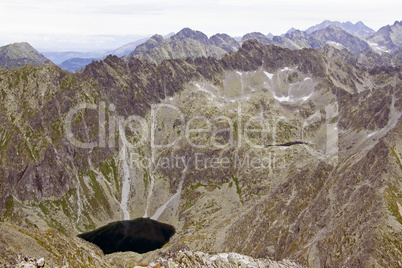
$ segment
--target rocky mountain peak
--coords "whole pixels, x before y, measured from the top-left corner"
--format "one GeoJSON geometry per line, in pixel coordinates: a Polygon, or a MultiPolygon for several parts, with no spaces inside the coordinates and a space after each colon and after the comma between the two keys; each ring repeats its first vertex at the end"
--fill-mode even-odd
{"type": "Polygon", "coordinates": [[[6,48],[12,49],[10,48],[19,49],[33,49],[33,47],[27,42],[19,42],[11,44],[4,46],[6,48]]]}
{"type": "Polygon", "coordinates": [[[285,36],[286,34],[290,34],[295,31],[298,30],[293,27],[292,28],[288,30],[285,34],[282,34],[282,36],[285,36]]]}
{"type": "Polygon", "coordinates": [[[228,52],[231,51],[236,51],[240,46],[238,42],[233,38],[226,34],[216,34],[212,36],[211,36],[209,40],[211,44],[215,45],[215,46],[223,48],[224,50],[228,52]]]}
{"type": "Polygon", "coordinates": [[[154,35],[144,43],[145,45],[148,49],[152,49],[153,47],[158,46],[156,45],[164,40],[163,36],[156,34],[154,35]]]}
{"type": "Polygon", "coordinates": [[[237,51],[240,46],[238,42],[227,34],[217,34],[208,39],[206,35],[199,31],[195,31],[189,28],[185,28],[169,38],[164,39],[159,35],[154,36],[144,44],[138,46],[129,56],[147,60],[153,63],[160,63],[166,59],[185,59],[189,58],[194,59],[198,57],[208,57],[221,58],[225,53],[230,52],[237,51]]]}
{"type": "Polygon", "coordinates": [[[189,28],[184,28],[176,34],[171,37],[172,40],[177,40],[192,39],[200,42],[204,44],[208,44],[209,42],[208,37],[203,33],[202,32],[193,30],[189,28]]]}
{"type": "Polygon", "coordinates": [[[387,25],[381,28],[367,39],[369,41],[382,49],[383,52],[387,52],[391,54],[395,54],[402,45],[402,21],[395,21],[393,25],[387,25]]]}
{"type": "Polygon", "coordinates": [[[259,32],[251,32],[253,33],[248,33],[243,36],[241,40],[241,42],[245,42],[246,40],[253,39],[257,40],[263,44],[272,44],[273,42],[272,40],[265,35],[259,32]]]}
{"type": "Polygon", "coordinates": [[[10,69],[23,66],[26,64],[31,64],[35,66],[38,66],[49,60],[40,53],[27,42],[23,42],[21,43],[16,43],[7,45],[0,48],[0,66],[5,68],[10,69]]]}
{"type": "Polygon", "coordinates": [[[395,21],[393,25],[394,26],[402,26],[402,21],[395,21]]]}
{"type": "Polygon", "coordinates": [[[333,45],[341,49],[346,48],[356,55],[364,51],[372,51],[371,47],[364,41],[357,37],[351,34],[345,30],[335,25],[330,25],[323,29],[316,31],[309,35],[310,44],[312,48],[318,49],[328,44],[333,45]]]}
{"type": "Polygon", "coordinates": [[[343,30],[339,27],[332,24],[329,25],[323,29],[326,29],[327,31],[331,31],[333,32],[337,31],[339,32],[343,30]]]}
{"type": "Polygon", "coordinates": [[[350,33],[364,39],[368,37],[375,32],[375,31],[367,26],[361,21],[358,22],[354,24],[350,22],[347,22],[344,26],[343,28],[350,33]]]}
{"type": "Polygon", "coordinates": [[[289,38],[293,38],[298,36],[302,36],[306,37],[308,35],[304,32],[299,30],[296,30],[290,33],[286,33],[285,36],[285,37],[289,38]]]}
{"type": "Polygon", "coordinates": [[[217,34],[216,34],[212,36],[211,36],[210,40],[222,40],[226,42],[232,42],[230,41],[235,40],[227,34],[223,34],[219,33],[217,34]]]}
{"type": "Polygon", "coordinates": [[[248,51],[257,50],[261,50],[264,46],[263,44],[256,39],[248,39],[243,42],[241,48],[248,51]]]}

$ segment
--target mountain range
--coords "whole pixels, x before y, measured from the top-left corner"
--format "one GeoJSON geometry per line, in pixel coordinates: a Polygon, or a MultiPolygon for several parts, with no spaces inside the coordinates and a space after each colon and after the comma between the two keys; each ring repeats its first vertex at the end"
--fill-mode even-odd
{"type": "MultiPolygon", "coordinates": [[[[94,267],[158,267],[202,266],[220,267],[400,267],[402,257],[402,94],[401,49],[394,48],[395,53],[381,53],[370,44],[333,24],[309,34],[298,30],[271,38],[258,33],[249,33],[239,42],[224,33],[211,36],[186,28],[166,39],[156,34],[125,57],[110,55],[101,60],[92,61],[79,72],[72,74],[49,61],[0,70],[0,248],[0,265],[6,267],[44,263],[49,266],[94,267]],[[104,252],[98,247],[80,238],[85,233],[118,227],[124,230],[124,222],[146,217],[174,227],[175,233],[163,247],[146,253],[124,252],[104,252]]],[[[398,24],[386,31],[393,46],[397,47],[398,24]]]]}
{"type": "MultiPolygon", "coordinates": [[[[257,32],[245,34],[239,41],[225,34],[217,34],[209,38],[201,32],[185,28],[176,34],[172,33],[165,36],[155,35],[150,38],[146,38],[135,41],[113,50],[96,52],[49,52],[43,53],[47,58],[66,70],[74,72],[81,69],[94,60],[102,60],[109,54],[121,57],[135,57],[148,60],[155,63],[160,63],[163,59],[182,58],[190,57],[194,59],[201,56],[220,58],[226,53],[237,51],[243,42],[250,39],[255,39],[264,44],[269,44],[292,49],[312,48],[317,49],[330,45],[340,49],[346,49],[358,56],[361,52],[372,51],[378,54],[387,53],[394,56],[401,46],[402,34],[401,23],[397,21],[392,25],[385,26],[376,32],[359,21],[358,23],[330,21],[326,20],[319,24],[302,31],[292,28],[281,36],[266,35],[257,32]]],[[[0,66],[9,68],[7,64],[0,61],[0,66]]],[[[40,54],[37,50],[34,54],[40,54]]]]}
{"type": "MultiPolygon", "coordinates": [[[[241,44],[246,41],[252,39],[257,40],[263,44],[277,46],[292,49],[298,49],[309,48],[320,49],[327,45],[333,46],[339,49],[346,49],[357,57],[362,53],[371,52],[382,55],[383,51],[379,48],[383,45],[367,41],[353,34],[360,33],[358,35],[362,36],[364,32],[368,34],[374,32],[360,22],[353,24],[349,22],[343,24],[335,22],[326,21],[303,32],[295,29],[290,30],[286,35],[269,37],[261,33],[257,32],[249,33],[243,36],[239,42],[225,34],[217,34],[209,38],[203,33],[186,28],[167,39],[164,39],[160,36],[156,35],[143,44],[139,45],[129,56],[147,60],[154,63],[159,63],[164,60],[176,58],[185,59],[188,57],[194,59],[201,56],[207,57],[211,56],[220,59],[225,53],[237,51],[241,44]]],[[[401,46],[393,45],[393,53],[388,53],[391,57],[395,55],[401,46]]],[[[393,36],[397,36],[402,33],[402,30],[394,27],[393,36]]],[[[376,33],[372,38],[377,35],[382,36],[383,29],[380,33],[376,33]]]]}
{"type": "Polygon", "coordinates": [[[343,23],[336,21],[332,21],[326,20],[321,23],[317,25],[311,27],[304,31],[308,34],[310,34],[314,32],[314,31],[321,30],[331,25],[342,29],[353,35],[354,35],[362,39],[363,39],[367,38],[376,32],[372,29],[368,27],[362,22],[360,21],[354,24],[348,21],[349,22],[343,22],[343,23]]]}
{"type": "MultiPolygon", "coordinates": [[[[74,72],[84,67],[88,64],[94,60],[100,60],[104,59],[108,55],[115,55],[121,57],[129,55],[138,45],[142,44],[147,41],[150,37],[146,37],[133,42],[128,43],[116,49],[103,51],[93,52],[77,52],[73,51],[65,52],[44,52],[44,55],[50,60],[64,69],[70,71],[74,72]]],[[[171,33],[163,37],[168,38],[175,33],[171,33]]]]}
{"type": "Polygon", "coordinates": [[[179,58],[184,59],[189,57],[194,59],[198,57],[209,57],[220,58],[228,52],[237,51],[239,47],[238,42],[226,34],[217,34],[209,38],[204,34],[198,31],[194,31],[188,28],[184,28],[184,29],[167,39],[165,39],[159,35],[155,35],[148,40],[143,44],[139,45],[129,56],[147,60],[153,63],[159,63],[166,59],[172,59],[179,58]]]}

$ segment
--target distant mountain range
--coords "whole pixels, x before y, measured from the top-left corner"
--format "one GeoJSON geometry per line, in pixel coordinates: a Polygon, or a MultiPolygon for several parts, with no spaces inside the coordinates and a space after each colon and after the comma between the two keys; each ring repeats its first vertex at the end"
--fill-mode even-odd
{"type": "MultiPolygon", "coordinates": [[[[146,37],[133,42],[128,43],[122,46],[112,50],[93,52],[78,52],[74,51],[62,52],[44,52],[43,54],[50,60],[64,69],[70,71],[74,72],[84,67],[88,64],[94,60],[100,60],[104,59],[108,55],[115,55],[119,57],[123,57],[129,55],[137,46],[146,42],[150,37],[146,37]]],[[[162,38],[170,38],[175,33],[169,33],[162,38]]]]}
{"type": "Polygon", "coordinates": [[[139,45],[147,41],[150,37],[147,37],[127,44],[113,50],[92,52],[78,52],[74,51],[62,52],[44,52],[43,54],[50,60],[62,68],[66,70],[74,72],[85,66],[94,60],[100,60],[104,59],[108,55],[115,55],[121,57],[128,55],[139,45]]]}
{"type": "MultiPolygon", "coordinates": [[[[110,55],[115,55],[121,57],[129,55],[132,51],[134,51],[137,46],[142,44],[146,42],[149,38],[150,37],[148,37],[132,42],[131,42],[118,48],[114,50],[109,51],[105,53],[107,55],[112,54],[110,55]]],[[[169,36],[170,38],[170,35],[169,36]]]]}
{"type": "MultiPolygon", "coordinates": [[[[175,58],[182,59],[189,57],[193,59],[200,56],[220,58],[226,53],[232,51],[237,51],[241,44],[247,40],[254,39],[265,45],[274,45],[291,49],[297,49],[310,48],[319,49],[329,45],[339,49],[346,49],[356,57],[361,53],[366,52],[373,52],[379,54],[389,51],[392,57],[401,46],[401,42],[398,36],[402,36],[402,30],[398,21],[392,26],[387,26],[380,29],[377,33],[373,30],[360,22],[354,24],[350,22],[342,23],[328,20],[302,31],[292,28],[286,34],[279,36],[267,35],[257,32],[247,33],[239,41],[225,34],[217,34],[208,39],[206,35],[198,31],[194,31],[188,28],[184,29],[177,34],[167,39],[163,39],[157,35],[154,36],[145,43],[137,47],[129,56],[147,60],[154,63],[160,63],[162,60],[175,58]],[[385,44],[385,40],[389,40],[391,35],[394,41],[385,44]],[[389,50],[381,49],[381,46],[386,46],[389,50]],[[380,40],[378,45],[375,40],[380,40]],[[222,41],[217,42],[218,38],[222,41]]],[[[393,59],[393,63],[398,62],[393,59]]]]}
{"type": "Polygon", "coordinates": [[[326,20],[321,23],[317,25],[313,26],[309,28],[305,31],[307,34],[310,34],[314,32],[314,31],[321,30],[331,25],[342,29],[346,31],[351,34],[363,39],[368,37],[374,33],[376,32],[372,29],[368,27],[362,22],[360,21],[354,24],[348,21],[343,23],[336,21],[332,21],[326,20]]]}
{"type": "Polygon", "coordinates": [[[105,51],[84,52],[70,51],[66,51],[68,52],[43,52],[43,55],[51,61],[57,65],[59,65],[66,61],[70,59],[77,58],[100,58],[98,59],[104,58],[105,51]]]}
{"type": "Polygon", "coordinates": [[[375,63],[380,59],[393,59],[380,64],[396,64],[400,61],[395,59],[402,46],[402,22],[397,21],[392,25],[388,25],[381,28],[376,32],[360,21],[356,23],[325,20],[321,23],[311,27],[303,32],[292,27],[287,33],[279,36],[274,36],[270,33],[266,35],[258,32],[247,33],[242,37],[233,38],[226,34],[216,34],[210,37],[201,32],[185,28],[175,34],[171,33],[165,36],[157,35],[132,42],[113,50],[94,52],[46,52],[42,55],[27,43],[9,45],[0,48],[0,66],[6,68],[20,67],[27,63],[35,65],[41,64],[48,59],[66,70],[73,72],[81,69],[94,60],[102,60],[109,54],[121,57],[144,59],[157,64],[166,59],[181,59],[202,57],[213,57],[219,59],[229,52],[236,52],[244,42],[251,39],[255,39],[264,45],[273,45],[290,49],[299,49],[308,48],[319,49],[329,45],[341,50],[345,49],[352,53],[356,58],[376,58],[375,63]],[[373,56],[388,53],[390,56],[373,56]],[[365,54],[360,57],[361,52],[365,54]]]}
{"type": "Polygon", "coordinates": [[[328,44],[334,46],[339,49],[343,49],[345,48],[351,52],[356,55],[364,51],[372,51],[371,47],[363,40],[338,27],[330,25],[325,28],[315,31],[310,34],[306,32],[295,31],[291,33],[277,39],[273,38],[280,46],[287,47],[291,49],[310,48],[318,49],[323,47],[328,44]]]}
{"type": "Polygon", "coordinates": [[[65,70],[73,72],[75,72],[80,69],[84,67],[93,61],[100,60],[104,59],[104,57],[100,57],[102,58],[72,58],[62,62],[62,63],[58,65],[65,70]]]}
{"type": "MultiPolygon", "coordinates": [[[[226,53],[232,51],[237,51],[241,44],[247,40],[254,39],[265,45],[272,45],[292,49],[299,49],[308,48],[319,49],[329,45],[341,50],[346,49],[356,57],[361,53],[366,52],[373,52],[381,55],[385,50],[377,49],[381,46],[375,43],[375,41],[369,42],[362,37],[375,32],[361,22],[354,24],[350,22],[343,23],[337,22],[325,21],[322,23],[312,27],[305,31],[297,30],[293,28],[288,31],[285,35],[279,36],[265,35],[258,32],[249,33],[244,35],[239,42],[225,34],[218,34],[209,38],[203,33],[186,28],[170,38],[164,39],[157,35],[154,36],[145,43],[137,47],[129,56],[147,60],[154,63],[159,63],[166,59],[185,59],[189,57],[194,59],[201,56],[211,56],[219,59],[226,53]],[[219,38],[222,42],[215,42],[219,38]]],[[[396,43],[389,43],[387,47],[392,47],[392,51],[391,56],[395,54],[400,46],[398,37],[402,32],[402,30],[394,26],[392,31],[385,31],[388,35],[392,34],[396,43]]],[[[380,32],[379,37],[384,36],[380,32]]],[[[383,37],[384,41],[387,36],[383,37]]]]}

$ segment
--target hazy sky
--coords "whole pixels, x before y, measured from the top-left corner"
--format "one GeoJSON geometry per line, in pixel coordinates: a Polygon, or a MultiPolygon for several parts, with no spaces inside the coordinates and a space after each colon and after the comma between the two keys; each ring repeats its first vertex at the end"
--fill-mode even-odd
{"type": "Polygon", "coordinates": [[[14,42],[27,41],[38,48],[44,50],[63,50],[70,49],[93,50],[107,48],[113,48],[143,36],[158,33],[163,35],[172,32],[176,32],[185,27],[189,27],[195,30],[199,30],[209,35],[217,33],[227,33],[233,36],[241,36],[249,32],[258,31],[266,34],[270,32],[276,35],[282,34],[292,27],[302,30],[319,23],[326,19],[344,22],[349,20],[354,23],[361,20],[368,26],[376,30],[382,26],[389,24],[393,24],[395,20],[401,20],[402,3],[400,0],[364,1],[339,0],[330,2],[311,0],[307,1],[285,0],[270,1],[248,0],[205,0],[193,1],[175,0],[171,1],[155,0],[141,1],[117,0],[0,0],[0,45],[14,42]]]}

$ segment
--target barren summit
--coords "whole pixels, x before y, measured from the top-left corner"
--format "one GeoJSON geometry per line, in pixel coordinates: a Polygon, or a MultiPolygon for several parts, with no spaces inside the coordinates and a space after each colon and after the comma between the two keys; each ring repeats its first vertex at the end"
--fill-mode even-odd
{"type": "Polygon", "coordinates": [[[31,45],[25,42],[23,43],[16,43],[0,47],[0,67],[10,69],[23,66],[26,64],[30,64],[36,66],[40,65],[49,60],[45,57],[31,46],[31,45]]]}

